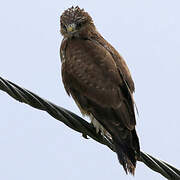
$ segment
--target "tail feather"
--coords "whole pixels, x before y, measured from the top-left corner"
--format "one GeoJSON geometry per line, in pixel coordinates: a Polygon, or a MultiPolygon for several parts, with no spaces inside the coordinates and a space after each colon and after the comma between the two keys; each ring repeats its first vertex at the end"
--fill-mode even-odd
{"type": "Polygon", "coordinates": [[[122,165],[126,173],[126,174],[131,173],[133,175],[134,175],[136,166],[137,159],[137,155],[139,155],[140,151],[139,141],[136,132],[135,128],[134,130],[130,131],[129,130],[129,134],[126,139],[120,139],[116,137],[113,138],[113,140],[115,148],[118,158],[119,161],[122,165]]]}
{"type": "Polygon", "coordinates": [[[140,150],[139,139],[137,135],[136,130],[135,129],[131,131],[132,137],[132,143],[137,155],[139,156],[140,154],[140,150]]]}
{"type": "Polygon", "coordinates": [[[119,161],[122,165],[126,173],[126,174],[130,173],[134,175],[135,170],[136,166],[136,162],[135,151],[131,148],[124,144],[124,146],[122,143],[114,141],[115,148],[118,158],[119,161]]]}
{"type": "MultiPolygon", "coordinates": [[[[96,119],[111,136],[118,156],[119,161],[122,165],[124,169],[127,174],[130,173],[134,175],[137,160],[136,153],[140,153],[139,142],[135,129],[135,122],[130,123],[130,119],[134,117],[130,116],[129,115],[129,119],[121,113],[123,111],[122,110],[104,107],[97,104],[89,100],[88,99],[88,104],[89,104],[93,107],[94,107],[91,111],[92,116],[96,119]],[[125,122],[122,118],[126,118],[129,123],[124,124],[126,123],[125,122]]],[[[129,114],[129,112],[126,113],[129,114]]]]}
{"type": "Polygon", "coordinates": [[[136,121],[135,119],[134,108],[133,104],[134,102],[131,95],[127,89],[124,89],[124,94],[125,95],[120,98],[120,103],[119,107],[115,108],[113,108],[111,104],[108,105],[98,104],[84,96],[82,96],[79,92],[74,89],[71,89],[71,94],[73,98],[74,98],[80,109],[83,115],[84,114],[89,115],[89,116],[97,121],[96,125],[98,125],[98,130],[102,130],[101,134],[102,134],[107,131],[107,136],[108,138],[112,138],[118,157],[119,161],[122,165],[124,169],[127,174],[130,173],[134,175],[136,166],[137,156],[140,152],[139,142],[138,137],[135,130],[136,121]]]}

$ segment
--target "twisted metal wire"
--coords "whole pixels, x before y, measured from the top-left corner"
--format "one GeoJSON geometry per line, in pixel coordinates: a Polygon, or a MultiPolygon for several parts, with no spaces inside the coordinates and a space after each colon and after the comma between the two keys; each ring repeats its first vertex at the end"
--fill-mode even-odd
{"type": "MultiPolygon", "coordinates": [[[[26,89],[23,88],[11,82],[0,77],[0,90],[1,90],[7,93],[12,97],[18,101],[21,102],[25,103],[37,109],[39,109],[45,111],[51,115],[51,116],[67,125],[67,126],[80,133],[81,133],[84,138],[90,137],[98,142],[107,146],[113,151],[115,151],[114,148],[113,143],[109,140],[108,139],[103,137],[99,132],[97,135],[95,128],[89,123],[77,115],[68,110],[54,104],[49,101],[42,98],[26,89]]],[[[180,170],[179,170],[172,166],[167,163],[157,159],[148,154],[141,152],[138,161],[142,162],[146,165],[151,169],[159,173],[166,178],[170,180],[180,180],[180,170]]]]}

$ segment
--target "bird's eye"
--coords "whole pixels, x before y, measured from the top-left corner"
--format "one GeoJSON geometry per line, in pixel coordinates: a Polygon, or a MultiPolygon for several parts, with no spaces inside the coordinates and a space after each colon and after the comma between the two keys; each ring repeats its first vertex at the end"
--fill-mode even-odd
{"type": "Polygon", "coordinates": [[[62,23],[61,22],[61,27],[66,30],[66,26],[62,23]]]}
{"type": "Polygon", "coordinates": [[[82,26],[82,22],[78,22],[77,25],[78,28],[81,28],[82,26]]]}

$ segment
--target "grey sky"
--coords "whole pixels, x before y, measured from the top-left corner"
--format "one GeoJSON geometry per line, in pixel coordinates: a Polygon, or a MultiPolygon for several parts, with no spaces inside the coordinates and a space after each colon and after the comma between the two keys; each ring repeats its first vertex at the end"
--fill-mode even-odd
{"type": "MultiPolygon", "coordinates": [[[[62,37],[59,33],[59,17],[64,10],[73,5],[77,5],[89,12],[93,19],[98,30],[122,55],[125,59],[131,71],[136,87],[135,99],[138,107],[140,116],[137,120],[137,130],[140,140],[142,150],[175,166],[180,168],[180,145],[179,141],[180,137],[179,126],[180,128],[179,113],[180,85],[179,81],[180,75],[180,35],[179,10],[180,4],[180,0],[174,0],[170,1],[166,0],[154,0],[98,1],[94,0],[88,1],[81,0],[77,1],[63,1],[33,0],[29,1],[17,0],[0,1],[0,47],[1,51],[0,56],[0,76],[16,83],[55,103],[68,109],[80,115],[79,111],[71,98],[66,95],[61,81],[60,70],[59,48],[62,37]]],[[[135,177],[126,176],[122,168],[119,164],[116,155],[104,146],[97,143],[91,139],[87,140],[83,139],[80,134],[75,132],[59,122],[55,120],[46,113],[34,109],[16,101],[0,90],[1,123],[0,128],[0,179],[5,180],[21,180],[40,179],[47,180],[51,179],[55,180],[90,179],[134,179],[159,180],[164,178],[152,171],[143,164],[138,162],[135,177]]]]}

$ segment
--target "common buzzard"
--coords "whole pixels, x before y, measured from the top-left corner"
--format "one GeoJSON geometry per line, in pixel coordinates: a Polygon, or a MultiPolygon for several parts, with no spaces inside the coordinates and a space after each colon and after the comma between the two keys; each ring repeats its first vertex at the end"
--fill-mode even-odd
{"type": "Polygon", "coordinates": [[[96,128],[97,133],[99,132],[107,138],[111,139],[113,143],[118,156],[119,161],[123,166],[125,171],[134,174],[137,158],[140,152],[139,141],[135,128],[136,122],[133,96],[134,88],[134,83],[126,63],[116,50],[103,38],[97,30],[90,15],[82,9],[78,7],[72,7],[64,11],[60,18],[61,33],[64,37],[61,44],[60,53],[62,65],[62,78],[67,94],[72,96],[81,111],[83,115],[88,115],[91,119],[92,123],[96,128]]]}

